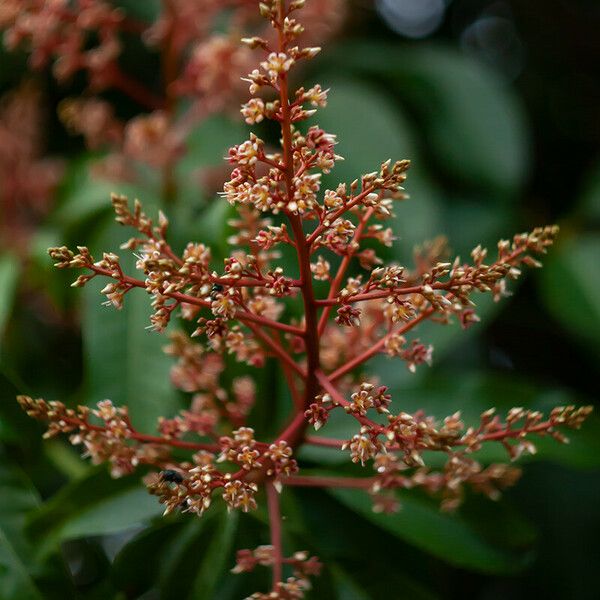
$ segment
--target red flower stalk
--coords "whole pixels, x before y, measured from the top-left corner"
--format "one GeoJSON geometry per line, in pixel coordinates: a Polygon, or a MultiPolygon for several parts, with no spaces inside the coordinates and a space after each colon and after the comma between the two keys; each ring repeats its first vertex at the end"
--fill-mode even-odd
{"type": "Polygon", "coordinates": [[[271,546],[239,551],[234,572],[246,572],[261,564],[274,569],[271,594],[254,594],[253,598],[302,598],[310,577],[319,573],[318,559],[299,552],[287,558],[282,547],[279,494],[285,486],[349,487],[372,494],[375,510],[394,511],[398,506],[394,490],[417,487],[441,496],[443,509],[456,509],[467,486],[494,498],[517,479],[519,471],[507,464],[482,465],[475,456],[484,443],[503,443],[511,460],[535,451],[533,436],[549,436],[564,442],[562,428],[579,428],[592,408],[558,407],[545,417],[539,412],[515,407],[503,418],[487,410],[476,425],[465,427],[458,412],[439,423],[424,414],[398,412],[388,388],[362,378],[362,366],[379,353],[404,361],[411,371],[432,360],[432,347],[410,336],[425,319],[447,325],[456,320],[464,327],[475,323],[473,292],[491,293],[496,301],[507,295],[507,282],[520,276],[522,266],[540,266],[535,256],[544,254],[559,230],[554,225],[498,242],[497,256],[487,261],[487,251],[478,246],[471,253],[472,262],[440,260],[446,250],[435,244],[420,254],[416,269],[383,264],[374,251],[364,249],[365,239],[391,245],[394,234],[380,223],[391,217],[395,200],[402,200],[409,161],[385,162],[375,171],[321,194],[321,173],[328,173],[341,158],[335,151],[335,136],[315,126],[302,127],[327,100],[327,92],[318,85],[289,94],[289,72],[298,62],[314,57],[320,49],[294,45],[303,28],[293,17],[305,0],[261,2],[260,10],[277,34],[271,39],[249,38],[244,43],[265,53],[264,61],[247,77],[253,97],[242,108],[242,115],[250,125],[269,118],[281,127],[281,149],[272,153],[256,135],[229,150],[232,176],[224,185],[224,197],[240,211],[233,251],[219,271],[213,264],[209,247],[190,242],[180,257],[167,242],[168,221],[162,213],[154,223],[136,201],[132,210],[123,196],[112,196],[118,221],[139,232],[122,247],[136,251],[142,279],[124,273],[116,254],[106,253],[97,261],[84,246],[74,252],[65,247],[49,249],[57,267],[84,269],[73,285],[78,288],[97,276],[111,279],[101,293],[118,309],[131,289],[141,287],[152,297],[151,328],[163,332],[176,312],[197,325],[192,337],[202,338],[200,345],[177,331],[166,351],[180,359],[172,372],[174,385],[194,395],[190,409],[171,419],[160,419],[157,436],[135,431],[124,409],[103,401],[95,411],[21,397],[20,402],[31,416],[50,421],[48,437],[64,431],[96,461],[109,460],[114,476],[130,472],[141,462],[162,469],[146,478],[146,484],[168,511],[180,510],[201,515],[219,495],[230,509],[255,510],[258,490],[264,487],[271,526],[271,546]],[[256,397],[250,378],[235,379],[230,392],[220,385],[225,353],[255,368],[269,359],[278,360],[294,400],[287,425],[272,440],[258,441],[246,421],[256,397]],[[303,444],[323,445],[347,453],[351,462],[374,466],[374,475],[362,478],[303,475],[293,453],[303,444]],[[331,411],[345,412],[357,425],[350,440],[307,436],[307,428],[326,429],[331,411]],[[296,272],[288,273],[276,264],[278,247],[288,246],[296,253],[296,272]],[[448,460],[440,471],[426,466],[424,451],[444,453],[448,460]],[[300,320],[282,320],[285,307],[301,300],[303,315],[300,320]],[[326,297],[317,296],[312,279],[330,282],[326,297]],[[191,451],[190,460],[182,462],[169,453],[172,448],[191,451]],[[364,274],[348,278],[348,270],[355,257],[364,274]],[[267,212],[277,216],[277,222],[264,217],[267,212]]]}

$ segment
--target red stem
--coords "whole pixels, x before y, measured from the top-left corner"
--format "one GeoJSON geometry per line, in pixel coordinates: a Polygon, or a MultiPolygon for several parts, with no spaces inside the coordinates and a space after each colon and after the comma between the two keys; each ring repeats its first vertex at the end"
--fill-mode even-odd
{"type": "Polygon", "coordinates": [[[292,358],[280,344],[263,331],[258,326],[251,322],[247,322],[246,324],[249,329],[254,333],[256,337],[261,339],[274,353],[277,356],[299,375],[303,378],[307,377],[306,373],[292,358]]]}
{"type": "MultiPolygon", "coordinates": [[[[335,298],[340,288],[344,276],[356,251],[355,246],[359,243],[366,225],[375,210],[371,207],[362,218],[355,232],[351,243],[348,248],[348,253],[344,257],[339,267],[335,277],[331,284],[327,301],[333,304],[325,306],[320,318],[318,328],[319,336],[323,333],[327,324],[328,318],[331,311],[331,306],[338,303],[335,298]]],[[[317,300],[316,305],[323,305],[323,303],[317,300]]]]}
{"type": "Polygon", "coordinates": [[[332,382],[342,377],[353,370],[358,366],[378,354],[385,345],[387,339],[393,335],[405,333],[430,316],[435,312],[431,307],[423,312],[417,317],[399,328],[388,333],[370,348],[346,363],[332,373],[328,375],[328,379],[332,382]]]}
{"type": "MultiPolygon", "coordinates": [[[[358,204],[369,194],[375,190],[375,186],[369,186],[347,203],[332,214],[326,214],[326,221],[331,223],[344,214],[349,210],[358,204]]],[[[328,228],[322,223],[321,223],[312,233],[307,240],[308,245],[312,246],[318,236],[328,228]]]]}
{"type": "MultiPolygon", "coordinates": [[[[334,386],[330,378],[320,371],[318,371],[316,375],[320,384],[332,398],[334,402],[343,407],[349,407],[351,405],[334,386]]],[[[352,413],[350,413],[353,417],[363,425],[375,430],[381,430],[381,425],[363,416],[352,413]]]]}
{"type": "Polygon", "coordinates": [[[355,478],[320,476],[287,476],[280,481],[285,485],[297,487],[318,487],[341,488],[370,489],[374,482],[374,478],[355,478]]]}
{"type": "MultiPolygon", "coordinates": [[[[304,336],[304,330],[294,326],[279,322],[245,311],[236,311],[235,318],[243,322],[251,322],[299,336],[304,336]]],[[[125,275],[117,277],[110,270],[101,268],[91,264],[87,267],[98,274],[122,281],[133,287],[146,288],[146,285],[144,281],[125,275]]],[[[173,299],[181,303],[186,303],[210,309],[211,303],[205,300],[192,296],[178,292],[166,293],[160,292],[165,296],[173,299]]]]}
{"type": "Polygon", "coordinates": [[[275,443],[279,441],[285,441],[292,447],[299,445],[301,439],[298,439],[306,424],[306,421],[303,412],[296,413],[291,421],[288,425],[277,437],[275,443]]]}
{"type": "MultiPolygon", "coordinates": [[[[144,443],[166,445],[195,451],[200,450],[204,450],[212,452],[217,452],[221,449],[217,444],[199,443],[191,442],[175,439],[166,438],[140,433],[132,429],[128,439],[132,439],[144,443]]],[[[76,418],[63,417],[62,420],[74,426],[81,427],[85,430],[90,430],[100,432],[107,432],[108,428],[88,423],[76,418]]]]}
{"type": "MultiPolygon", "coordinates": [[[[288,214],[296,247],[300,273],[301,287],[305,316],[305,333],[304,337],[307,360],[304,395],[304,408],[308,407],[318,393],[319,386],[316,377],[316,372],[320,366],[317,311],[312,283],[312,275],[310,267],[310,251],[302,226],[302,220],[296,215],[288,214]]],[[[286,192],[288,203],[292,202],[294,195],[294,187],[293,180],[294,174],[291,113],[289,99],[287,73],[282,73],[279,78],[279,91],[281,106],[281,126],[283,145],[283,162],[285,177],[286,192]]],[[[278,32],[278,40],[279,52],[285,53],[287,49],[287,41],[284,33],[285,1],[279,0],[276,25],[278,32]]],[[[291,437],[301,439],[307,426],[302,408],[293,422],[294,427],[293,431],[289,432],[291,437]]]]}
{"type": "Polygon", "coordinates": [[[305,443],[318,446],[340,449],[345,442],[342,440],[335,439],[315,436],[306,436],[305,443]]]}

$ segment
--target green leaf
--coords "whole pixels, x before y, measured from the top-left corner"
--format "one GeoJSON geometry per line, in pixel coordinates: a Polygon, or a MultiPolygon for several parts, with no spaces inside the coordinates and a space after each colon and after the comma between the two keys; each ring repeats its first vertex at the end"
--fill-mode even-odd
{"type": "Polygon", "coordinates": [[[117,587],[131,597],[137,597],[155,585],[158,581],[161,569],[169,555],[170,546],[185,526],[181,519],[176,521],[166,518],[158,521],[155,525],[144,530],[137,535],[124,546],[116,556],[113,563],[112,575],[117,587]]]}
{"type": "Polygon", "coordinates": [[[0,349],[1,347],[2,335],[11,311],[17,287],[18,276],[20,268],[19,262],[15,256],[9,253],[5,253],[0,256],[0,349]]]}
{"type": "MultiPolygon", "coordinates": [[[[370,564],[366,565],[361,565],[360,570],[354,570],[351,564],[338,563],[338,564],[328,564],[327,569],[332,573],[338,600],[368,600],[374,598],[384,598],[389,595],[389,590],[394,589],[394,600],[434,600],[438,597],[400,570],[386,570],[384,576],[370,564]]],[[[411,572],[407,564],[404,568],[405,572],[411,572]]]]}
{"type": "MultiPolygon", "coordinates": [[[[373,76],[383,77],[388,85],[393,85],[401,101],[409,104],[417,114],[427,136],[428,150],[435,155],[439,167],[446,175],[476,187],[496,190],[513,195],[522,186],[528,167],[528,153],[529,141],[522,108],[506,83],[495,73],[482,64],[451,49],[439,47],[403,48],[393,44],[354,41],[329,53],[328,61],[373,76]]],[[[369,119],[363,120],[369,122],[373,111],[369,110],[369,119]]]]}
{"type": "Polygon", "coordinates": [[[189,515],[189,523],[168,548],[168,558],[162,566],[160,577],[161,598],[165,600],[205,598],[215,587],[224,567],[228,565],[230,551],[237,520],[236,513],[226,514],[221,506],[214,506],[201,517],[189,515]],[[204,594],[199,596],[193,594],[204,594]]]}
{"type": "Polygon", "coordinates": [[[479,532],[474,529],[460,514],[450,515],[441,512],[433,502],[411,495],[406,494],[401,497],[402,509],[396,515],[389,515],[373,512],[370,499],[367,494],[345,489],[333,489],[329,492],[342,503],[372,523],[407,542],[455,566],[487,573],[508,573],[517,571],[526,564],[528,558],[521,553],[513,552],[494,546],[479,532]]]}
{"type": "Polygon", "coordinates": [[[219,588],[219,581],[230,566],[230,562],[233,539],[236,532],[239,512],[235,511],[230,513],[223,512],[217,525],[217,529],[208,544],[206,554],[194,583],[190,597],[194,600],[212,600],[219,588]]]}
{"type": "MultiPolygon", "coordinates": [[[[166,342],[166,337],[148,329],[152,310],[150,304],[151,300],[145,290],[135,289],[127,294],[123,307],[120,311],[102,304],[105,299],[99,292],[108,283],[105,278],[97,277],[85,286],[82,324],[88,403],[92,405],[103,399],[108,398],[118,405],[128,405],[133,423],[136,427],[147,432],[155,430],[158,417],[173,414],[179,406],[174,388],[170,382],[170,368],[173,362],[161,351],[166,342]]],[[[97,255],[103,251],[115,251],[127,234],[115,224],[111,225],[94,245],[93,253],[97,255]]],[[[133,274],[133,256],[124,255],[122,264],[125,271],[133,274]]]]}
{"type": "Polygon", "coordinates": [[[350,182],[366,172],[378,170],[382,162],[389,159],[398,160],[414,157],[415,147],[411,130],[406,118],[388,98],[374,87],[354,79],[341,78],[337,75],[326,72],[323,76],[330,90],[327,108],[318,112],[318,125],[326,131],[335,133],[339,141],[335,151],[345,159],[337,163],[331,175],[327,176],[327,181],[334,184],[338,182],[350,182]],[[369,107],[369,118],[359,118],[369,107]]]}
{"type": "Polygon", "coordinates": [[[149,494],[136,477],[112,479],[105,469],[90,469],[86,476],[73,481],[66,485],[48,501],[31,517],[28,528],[33,538],[39,542],[39,550],[43,555],[63,540],[91,536],[111,534],[138,526],[159,515],[162,511],[157,499],[149,494]]]}
{"type": "Polygon", "coordinates": [[[0,523],[7,538],[11,540],[19,554],[25,555],[28,547],[26,541],[20,534],[24,521],[25,515],[36,508],[39,504],[39,500],[32,486],[22,474],[13,468],[0,463],[0,484],[2,491],[2,497],[0,505],[0,523]]]}
{"type": "Polygon", "coordinates": [[[579,339],[600,355],[600,271],[598,267],[598,258],[600,254],[600,240],[596,235],[588,234],[568,239],[561,243],[553,250],[540,274],[543,300],[550,311],[566,330],[579,339]]]}
{"type": "Polygon", "coordinates": [[[177,167],[181,174],[190,174],[193,170],[210,165],[226,165],[224,158],[227,154],[228,148],[233,145],[242,143],[249,135],[249,128],[238,119],[232,119],[222,115],[215,115],[204,120],[196,127],[192,131],[186,140],[187,153],[178,163],[177,167]]]}
{"type": "Polygon", "coordinates": [[[218,203],[228,205],[225,201],[217,200],[216,192],[222,191],[222,182],[226,180],[230,169],[225,161],[229,147],[243,142],[249,135],[249,128],[239,120],[216,114],[204,120],[194,128],[186,139],[186,152],[176,166],[176,175],[178,186],[178,203],[175,210],[183,216],[188,215],[187,224],[180,216],[178,221],[191,232],[189,238],[202,240],[197,230],[193,226],[198,219],[197,208],[208,199],[213,199],[218,203]],[[207,177],[212,170],[216,172],[216,177],[207,177]],[[207,180],[206,185],[202,185],[203,180],[207,180]],[[217,187],[210,190],[211,185],[217,187]],[[188,221],[191,216],[193,222],[188,221]]]}
{"type": "Polygon", "coordinates": [[[110,195],[114,192],[135,197],[139,196],[147,202],[150,191],[127,182],[120,182],[111,181],[93,173],[92,166],[99,156],[87,155],[70,162],[59,192],[59,205],[56,211],[51,215],[51,221],[63,229],[78,226],[84,221],[111,210],[110,195]]]}
{"type": "Polygon", "coordinates": [[[2,590],[2,598],[5,600],[43,600],[42,594],[29,574],[25,565],[18,555],[1,527],[0,528],[0,587],[2,590]]]}
{"type": "Polygon", "coordinates": [[[24,534],[25,517],[39,506],[39,499],[33,487],[24,475],[15,469],[0,463],[0,487],[2,494],[0,501],[0,595],[3,600],[36,600],[44,598],[58,598],[54,592],[46,596],[44,583],[51,587],[60,586],[62,590],[60,598],[69,598],[73,595],[70,584],[65,577],[64,567],[57,556],[51,556],[48,561],[39,561],[34,559],[34,548],[24,534]]]}
{"type": "Polygon", "coordinates": [[[161,5],[159,0],[145,0],[143,3],[136,0],[118,0],[115,4],[123,8],[130,17],[147,21],[152,22],[157,20],[161,12],[161,5]]]}
{"type": "Polygon", "coordinates": [[[351,576],[338,566],[332,565],[328,567],[332,575],[335,585],[338,600],[369,600],[370,596],[362,589],[358,585],[351,577],[351,576]]]}

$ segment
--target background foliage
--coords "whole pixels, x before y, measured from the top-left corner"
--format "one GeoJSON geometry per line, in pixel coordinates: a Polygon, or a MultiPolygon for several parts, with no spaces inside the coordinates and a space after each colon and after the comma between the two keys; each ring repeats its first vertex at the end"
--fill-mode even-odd
{"type": "MultiPolygon", "coordinates": [[[[383,358],[375,368],[408,411],[420,408],[440,417],[461,408],[468,419],[489,407],[527,406],[544,409],[559,403],[593,403],[600,346],[600,247],[599,80],[597,33],[600,11],[596,3],[582,0],[513,1],[457,0],[447,4],[437,29],[417,40],[394,32],[393,2],[354,2],[345,30],[304,78],[332,88],[330,107],[321,113],[320,126],[339,135],[339,153],[347,158],[330,177],[348,181],[389,157],[413,159],[407,189],[412,199],[399,208],[395,227],[401,239],[388,258],[408,261],[414,244],[443,233],[458,253],[540,224],[559,222],[563,230],[542,271],[531,273],[509,301],[482,309],[483,322],[465,333],[456,328],[426,329],[420,335],[436,345],[434,366],[412,375],[383,358]]],[[[267,542],[264,512],[238,517],[213,508],[203,519],[175,516],[159,519],[160,508],[134,477],[113,481],[102,468],[89,467],[62,441],[41,442],[39,427],[20,413],[13,398],[18,392],[76,403],[93,403],[107,397],[130,406],[136,427],[150,429],[159,414],[169,414],[182,403],[169,384],[170,359],[162,354],[163,339],[144,330],[149,312],[146,294],[132,292],[121,314],[104,308],[94,285],[75,293],[61,274],[52,270],[44,252],[48,245],[88,243],[92,249],[116,249],[124,233],[111,223],[108,194],[114,186],[89,175],[89,159],[78,140],[69,137],[54,117],[60,99],[81,90],[77,81],[67,90],[45,74],[37,76],[46,98],[48,153],[67,156],[68,168],[53,211],[36,230],[27,255],[0,243],[0,599],[80,598],[236,599],[266,584],[254,575],[230,577],[234,549],[267,542]]],[[[527,463],[523,480],[499,505],[472,496],[456,516],[441,514],[430,500],[414,493],[403,497],[403,512],[391,518],[371,513],[369,501],[357,492],[289,491],[283,496],[287,538],[317,554],[329,566],[310,597],[350,600],[393,598],[524,598],[534,594],[548,598],[595,598],[600,546],[600,425],[593,418],[567,448],[541,444],[539,455],[527,463]]],[[[246,127],[223,115],[210,120],[195,132],[178,173],[181,201],[170,209],[176,247],[188,239],[208,241],[223,252],[230,208],[209,194],[202,198],[193,183],[196,169],[219,166],[228,145],[245,137],[246,127]]],[[[0,55],[0,91],[7,91],[25,78],[24,57],[0,55]]],[[[265,368],[258,384],[270,407],[276,405],[284,387],[278,372],[265,368]]],[[[119,192],[139,196],[149,209],[159,206],[158,185],[149,176],[146,187],[120,186],[119,192]]],[[[301,455],[308,466],[337,464],[335,452],[312,448],[301,455]]],[[[255,414],[259,429],[275,427],[273,413],[255,414]]],[[[141,60],[139,48],[129,48],[128,64],[141,60]]]]}

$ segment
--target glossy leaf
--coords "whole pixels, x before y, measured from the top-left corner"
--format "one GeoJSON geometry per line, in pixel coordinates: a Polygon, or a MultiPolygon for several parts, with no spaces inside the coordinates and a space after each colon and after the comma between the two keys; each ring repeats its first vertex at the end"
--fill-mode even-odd
{"type": "Polygon", "coordinates": [[[0,501],[0,597],[4,600],[40,600],[44,598],[57,598],[55,591],[47,595],[46,586],[62,586],[61,598],[72,598],[72,591],[69,583],[65,577],[66,573],[62,571],[63,565],[57,556],[48,557],[48,560],[39,561],[34,558],[34,547],[30,543],[24,532],[25,516],[38,507],[39,498],[27,478],[15,469],[0,463],[0,487],[2,491],[2,497],[0,501]]]}
{"type": "Polygon", "coordinates": [[[47,502],[31,518],[28,528],[32,536],[39,541],[40,552],[45,553],[62,540],[115,533],[138,526],[161,514],[162,509],[156,498],[150,495],[135,476],[119,479],[111,479],[105,469],[90,469],[86,476],[73,481],[65,486],[47,502]]]}
{"type": "Polygon", "coordinates": [[[194,600],[210,600],[215,597],[219,589],[219,581],[225,573],[229,573],[231,566],[232,543],[236,530],[240,512],[235,511],[231,513],[223,513],[219,518],[216,529],[208,543],[205,557],[195,579],[191,593],[190,598],[194,600]]]}
{"type": "Polygon", "coordinates": [[[127,182],[119,182],[111,181],[98,175],[93,172],[94,163],[99,157],[87,155],[74,160],[70,163],[59,192],[59,204],[58,208],[51,217],[52,222],[64,229],[81,225],[85,220],[97,217],[102,213],[108,213],[112,211],[110,197],[113,192],[134,197],[140,196],[140,200],[148,201],[149,191],[139,186],[135,186],[127,182]]]}
{"type": "Polygon", "coordinates": [[[528,137],[521,108],[505,83],[493,72],[481,64],[447,48],[424,47],[409,49],[371,41],[345,45],[329,56],[328,60],[368,74],[381,76],[391,85],[401,101],[406,102],[416,111],[426,132],[430,151],[435,155],[438,167],[446,175],[476,187],[490,188],[510,195],[522,185],[527,168],[528,137]]]}
{"type": "Polygon", "coordinates": [[[228,556],[230,546],[235,529],[235,518],[225,514],[221,507],[214,506],[201,518],[194,515],[186,515],[188,520],[185,527],[169,546],[167,559],[162,566],[160,576],[161,597],[166,600],[188,598],[195,600],[193,593],[202,593],[202,587],[205,577],[208,591],[213,590],[228,556]]]}
{"type": "Polygon", "coordinates": [[[592,234],[588,234],[566,240],[554,249],[547,262],[546,266],[540,274],[544,301],[549,309],[565,330],[576,336],[600,355],[600,271],[598,267],[598,256],[600,256],[600,239],[592,234]]]}
{"type": "Polygon", "coordinates": [[[2,590],[2,597],[6,600],[42,600],[42,594],[29,574],[24,563],[18,555],[2,528],[0,526],[0,586],[2,590]]]}
{"type": "Polygon", "coordinates": [[[338,600],[369,600],[369,597],[365,591],[361,589],[355,581],[345,571],[338,567],[332,566],[330,569],[335,585],[338,600]]]}
{"type": "Polygon", "coordinates": [[[516,571],[525,565],[526,557],[494,546],[468,524],[460,514],[450,515],[440,512],[439,507],[432,502],[413,496],[401,495],[402,510],[394,516],[373,512],[370,498],[364,493],[356,493],[357,490],[333,489],[329,492],[342,503],[379,527],[413,545],[453,565],[487,573],[506,573],[516,571]]]}
{"type": "Polygon", "coordinates": [[[0,254],[0,348],[2,348],[2,335],[7,324],[9,318],[17,287],[18,276],[20,268],[19,263],[16,257],[9,253],[0,254]]]}
{"type": "Polygon", "coordinates": [[[181,520],[174,521],[166,518],[158,521],[155,525],[144,530],[137,535],[124,546],[115,557],[112,568],[113,578],[118,588],[129,595],[140,595],[156,585],[160,577],[161,569],[168,560],[170,547],[176,538],[188,523],[181,520]]]}
{"type": "MultiPolygon", "coordinates": [[[[105,297],[98,292],[107,284],[107,279],[98,277],[84,287],[83,324],[83,337],[88,401],[90,405],[106,398],[111,399],[115,404],[128,406],[135,427],[146,432],[155,432],[158,417],[170,415],[177,411],[178,401],[169,374],[172,361],[162,350],[167,338],[147,329],[151,313],[150,298],[143,289],[134,289],[126,295],[123,309],[119,311],[112,306],[104,306],[105,297]]],[[[103,251],[115,251],[122,240],[127,239],[128,233],[116,225],[111,225],[96,242],[94,251],[98,256],[103,251]]],[[[132,274],[133,257],[124,252],[123,269],[132,274]]]]}

